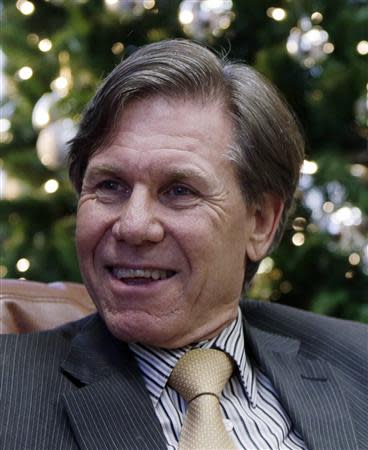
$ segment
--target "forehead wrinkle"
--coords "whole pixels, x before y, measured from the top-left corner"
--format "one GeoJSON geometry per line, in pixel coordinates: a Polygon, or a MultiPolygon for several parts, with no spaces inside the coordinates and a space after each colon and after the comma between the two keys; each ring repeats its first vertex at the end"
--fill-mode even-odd
{"type": "Polygon", "coordinates": [[[203,142],[201,140],[202,136],[201,133],[197,133],[199,137],[181,133],[172,133],[158,132],[153,134],[151,130],[149,135],[145,136],[141,127],[137,133],[127,130],[122,130],[116,137],[111,146],[116,146],[121,147],[127,150],[139,151],[143,152],[147,151],[162,150],[188,151],[193,152],[199,145],[203,146],[203,142]],[[152,138],[158,138],[159,142],[155,141],[155,148],[151,148],[152,142],[152,138]],[[134,146],[135,136],[137,137],[139,145],[138,148],[134,146]]]}

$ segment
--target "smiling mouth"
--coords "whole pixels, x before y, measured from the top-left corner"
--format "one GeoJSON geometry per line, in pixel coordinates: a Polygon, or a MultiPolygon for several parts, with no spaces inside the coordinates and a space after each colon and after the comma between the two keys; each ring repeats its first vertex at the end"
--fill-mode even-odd
{"type": "Polygon", "coordinates": [[[170,270],[148,269],[134,269],[109,266],[108,269],[111,275],[116,279],[128,285],[138,285],[151,283],[160,281],[168,279],[174,276],[177,272],[170,270]]]}

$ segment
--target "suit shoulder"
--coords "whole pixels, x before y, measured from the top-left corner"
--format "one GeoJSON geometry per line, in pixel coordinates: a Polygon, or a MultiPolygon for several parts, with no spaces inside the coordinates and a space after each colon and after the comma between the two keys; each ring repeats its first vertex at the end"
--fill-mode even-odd
{"type": "Polygon", "coordinates": [[[4,364],[9,359],[13,360],[16,356],[24,360],[32,358],[33,359],[40,357],[44,358],[48,355],[60,356],[68,350],[72,339],[90,321],[93,316],[88,316],[77,321],[71,322],[53,329],[29,333],[19,334],[4,334],[0,335],[0,353],[4,364]]]}
{"type": "Polygon", "coordinates": [[[258,301],[246,300],[240,304],[245,318],[250,325],[271,332],[298,339],[302,342],[307,350],[313,348],[328,351],[329,348],[339,349],[352,352],[357,352],[367,358],[368,348],[368,326],[361,323],[325,316],[288,306],[280,304],[258,301]]]}

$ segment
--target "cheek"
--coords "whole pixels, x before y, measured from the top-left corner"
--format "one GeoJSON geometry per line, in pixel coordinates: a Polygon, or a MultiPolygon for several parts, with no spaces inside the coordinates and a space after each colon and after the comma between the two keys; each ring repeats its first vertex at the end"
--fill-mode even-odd
{"type": "Polygon", "coordinates": [[[96,247],[99,241],[101,240],[109,226],[109,215],[96,206],[94,201],[84,203],[80,206],[77,213],[76,228],[76,240],[78,253],[79,255],[83,254],[84,255],[89,251],[96,247]]]}
{"type": "Polygon", "coordinates": [[[243,258],[244,252],[244,242],[240,239],[243,237],[233,223],[223,222],[215,214],[195,214],[185,217],[184,215],[178,220],[170,223],[168,227],[168,233],[172,235],[181,252],[186,258],[191,270],[197,276],[212,279],[214,275],[208,276],[219,270],[223,271],[230,263],[232,266],[232,271],[234,261],[243,268],[243,262],[239,263],[243,258]]]}
{"type": "Polygon", "coordinates": [[[194,214],[183,214],[172,220],[166,220],[166,234],[172,236],[184,254],[186,254],[188,258],[199,258],[204,257],[210,250],[212,238],[216,233],[215,229],[209,218],[202,215],[192,213],[194,214]]]}
{"type": "Polygon", "coordinates": [[[239,206],[238,211],[234,210],[229,212],[222,221],[211,221],[211,230],[207,234],[203,233],[197,238],[201,244],[202,255],[205,255],[211,273],[209,278],[212,279],[215,272],[221,283],[227,284],[241,285],[244,273],[247,247],[249,239],[249,225],[244,213],[239,206]]]}

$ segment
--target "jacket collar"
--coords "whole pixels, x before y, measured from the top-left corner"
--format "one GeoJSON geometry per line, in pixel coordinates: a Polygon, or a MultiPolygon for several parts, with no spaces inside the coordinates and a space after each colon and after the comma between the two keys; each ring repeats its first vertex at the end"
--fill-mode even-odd
{"type": "Polygon", "coordinates": [[[157,418],[142,378],[134,360],[127,346],[116,339],[110,334],[102,320],[96,314],[87,318],[81,330],[72,340],[70,353],[63,363],[61,367],[65,374],[75,382],[80,388],[64,394],[63,399],[64,405],[80,448],[84,450],[91,449],[106,450],[115,448],[124,449],[167,449],[161,426],[157,418]]]}
{"type": "MultiPolygon", "coordinates": [[[[114,448],[125,449],[167,449],[163,433],[137,365],[126,344],[120,342],[111,335],[97,314],[86,319],[81,331],[73,338],[70,353],[62,365],[62,369],[80,388],[63,395],[63,401],[73,429],[81,449],[86,450],[105,450],[114,448]]],[[[339,375],[327,361],[319,359],[311,359],[303,356],[303,344],[298,340],[257,328],[244,321],[246,350],[269,378],[279,395],[282,404],[310,450],[354,450],[359,448],[349,407],[339,375]]]]}
{"type": "Polygon", "coordinates": [[[309,359],[303,356],[303,346],[301,341],[278,334],[273,333],[251,326],[244,320],[246,343],[246,349],[251,347],[254,359],[264,373],[266,373],[279,395],[282,405],[288,413],[294,425],[305,441],[309,450],[334,450],[338,449],[353,450],[359,448],[351,414],[339,375],[327,361],[319,359],[309,359]]]}

